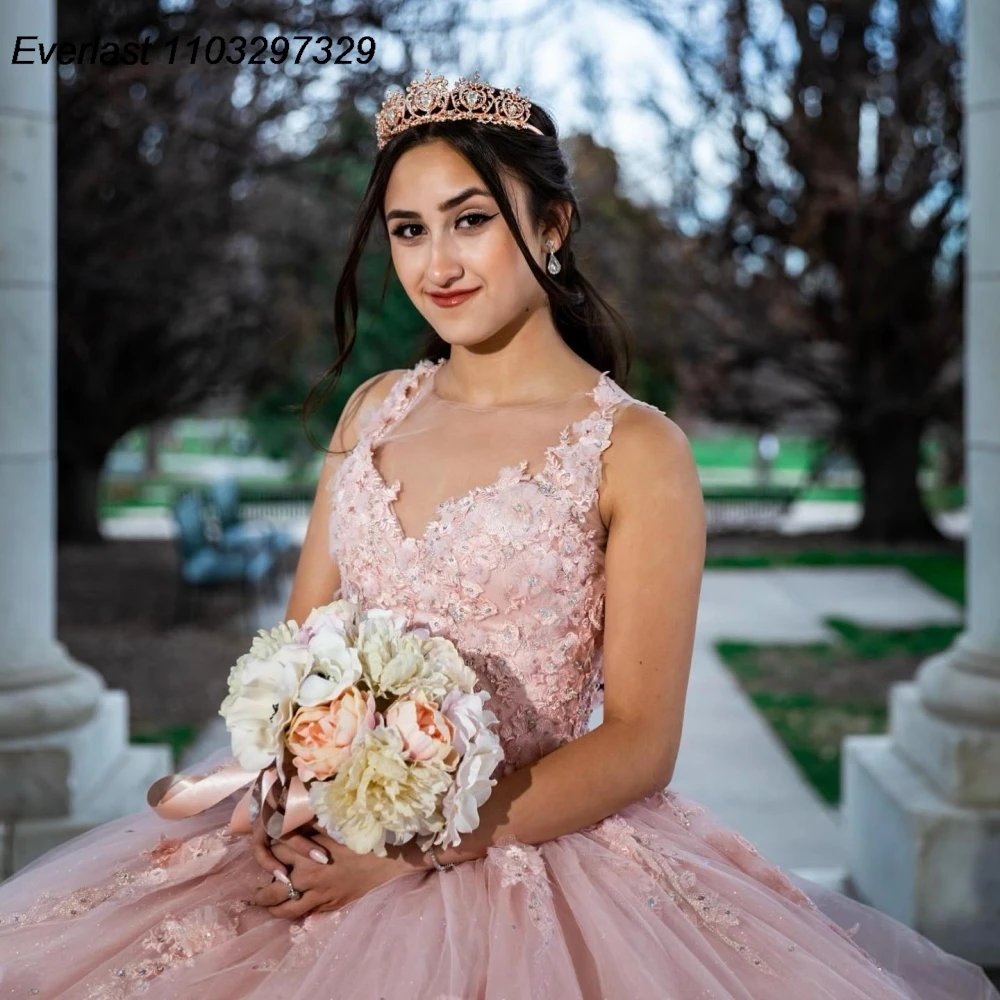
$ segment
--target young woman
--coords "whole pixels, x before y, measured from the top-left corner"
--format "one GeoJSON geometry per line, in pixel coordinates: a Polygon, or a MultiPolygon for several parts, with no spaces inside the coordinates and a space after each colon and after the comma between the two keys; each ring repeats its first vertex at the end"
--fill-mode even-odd
{"type": "Polygon", "coordinates": [[[395,273],[436,336],[420,361],[359,386],[340,419],[320,481],[286,617],[298,619],[336,596],[405,613],[410,622],[451,637],[491,694],[505,756],[478,828],[454,848],[423,855],[413,845],[360,856],[320,834],[272,841],[258,822],[250,839],[227,832],[232,800],[183,821],[164,821],[151,811],[106,824],[48,853],[0,888],[0,997],[346,1000],[625,1000],[999,1000],[982,971],[869,907],[780,871],[741,837],[669,787],[679,746],[704,555],[705,531],[700,488],[688,441],[666,415],[621,389],[621,323],[576,268],[571,242],[580,218],[552,121],[539,106],[473,78],[452,87],[430,75],[384,105],[377,119],[379,149],[336,297],[340,365],[353,344],[357,313],[356,268],[373,224],[386,227],[395,273]],[[602,724],[587,725],[602,701],[602,724]]]}

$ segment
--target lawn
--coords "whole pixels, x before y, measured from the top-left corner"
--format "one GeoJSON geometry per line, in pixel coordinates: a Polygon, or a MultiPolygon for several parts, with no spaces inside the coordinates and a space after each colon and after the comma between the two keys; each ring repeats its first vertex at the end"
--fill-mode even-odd
{"type": "Polygon", "coordinates": [[[758,645],[726,641],[716,645],[721,657],[790,752],[807,779],[830,804],[840,803],[841,744],[847,735],[884,733],[887,726],[887,696],[892,683],[910,680],[919,665],[929,656],[947,648],[960,630],[959,626],[931,626],[899,630],[870,629],[842,619],[828,619],[826,624],[838,634],[835,644],[781,645],[758,645]]]}

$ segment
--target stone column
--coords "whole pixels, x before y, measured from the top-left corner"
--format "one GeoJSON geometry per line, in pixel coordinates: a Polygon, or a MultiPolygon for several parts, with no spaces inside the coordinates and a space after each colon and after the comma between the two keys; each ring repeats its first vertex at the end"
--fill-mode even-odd
{"type": "Polygon", "coordinates": [[[967,613],[964,631],[949,650],[923,663],[914,682],[896,685],[890,695],[890,735],[883,737],[850,737],[844,742],[844,823],[848,841],[850,876],[862,898],[920,931],[945,948],[986,966],[1000,966],[1000,390],[1000,199],[996,166],[1000,159],[1000,7],[995,0],[966,0],[966,75],[965,166],[970,207],[965,326],[965,365],[968,533],[967,548],[967,613]]]}
{"type": "Polygon", "coordinates": [[[11,65],[16,35],[35,35],[47,45],[56,39],[54,0],[5,0],[0,39],[3,54],[0,58],[0,829],[2,836],[0,879],[62,840],[115,815],[144,807],[147,784],[172,769],[166,748],[128,746],[128,702],[123,692],[107,691],[98,672],[73,660],[55,637],[55,241],[56,183],[55,65],[11,65]]]}

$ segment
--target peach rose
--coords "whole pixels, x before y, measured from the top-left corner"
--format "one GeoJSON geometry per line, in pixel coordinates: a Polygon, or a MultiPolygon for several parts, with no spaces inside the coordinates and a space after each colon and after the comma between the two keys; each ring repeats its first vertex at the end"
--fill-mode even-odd
{"type": "Polygon", "coordinates": [[[374,728],[376,721],[375,700],[371,694],[351,685],[331,702],[299,708],[291,722],[286,740],[289,750],[294,754],[293,763],[302,781],[324,780],[334,775],[349,757],[353,746],[362,730],[374,728]]]}
{"type": "Polygon", "coordinates": [[[385,712],[385,724],[398,732],[403,740],[405,756],[409,759],[419,761],[437,761],[447,767],[457,764],[458,754],[453,745],[455,731],[452,723],[426,696],[423,692],[418,690],[395,701],[385,712]]]}

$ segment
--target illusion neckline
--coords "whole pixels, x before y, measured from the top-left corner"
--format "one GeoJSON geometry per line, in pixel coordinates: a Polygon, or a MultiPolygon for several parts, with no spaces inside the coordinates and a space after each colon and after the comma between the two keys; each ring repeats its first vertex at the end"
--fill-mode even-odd
{"type": "MultiPolygon", "coordinates": [[[[434,535],[447,529],[446,515],[453,509],[459,510],[488,495],[495,495],[513,482],[546,483],[555,486],[552,475],[558,455],[570,445],[569,436],[603,415],[610,402],[601,402],[600,395],[605,386],[615,385],[607,372],[601,372],[595,384],[581,393],[593,400],[594,406],[586,415],[564,426],[556,442],[545,447],[542,469],[533,473],[528,471],[529,459],[502,467],[493,481],[472,487],[463,493],[445,498],[436,504],[431,517],[418,535],[408,535],[394,506],[401,487],[399,479],[388,482],[377,465],[374,453],[382,434],[377,433],[367,438],[364,452],[367,468],[379,488],[390,531],[399,545],[421,549],[432,543],[434,535]]],[[[402,398],[405,402],[392,421],[400,420],[421,395],[421,378],[428,376],[424,385],[429,394],[433,394],[433,376],[445,359],[428,363],[420,362],[410,371],[402,398]]]]}
{"type": "Polygon", "coordinates": [[[444,405],[475,412],[519,411],[546,408],[566,404],[587,396],[593,396],[603,382],[606,373],[600,373],[595,383],[568,396],[553,400],[520,403],[498,404],[474,404],[449,399],[440,395],[436,387],[436,376],[446,359],[439,359],[430,373],[428,395],[444,405]]]}

